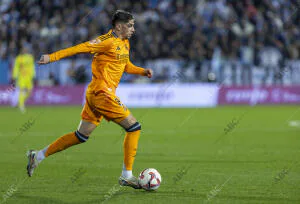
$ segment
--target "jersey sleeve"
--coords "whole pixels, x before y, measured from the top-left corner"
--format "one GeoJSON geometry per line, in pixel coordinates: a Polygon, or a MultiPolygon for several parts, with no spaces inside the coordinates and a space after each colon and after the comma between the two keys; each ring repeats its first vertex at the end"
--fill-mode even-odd
{"type": "Polygon", "coordinates": [[[142,75],[143,77],[144,73],[144,68],[143,68],[136,66],[133,64],[132,63],[129,59],[127,65],[126,63],[125,69],[124,71],[129,74],[135,74],[142,75]]]}
{"type": "Polygon", "coordinates": [[[112,39],[107,39],[103,41],[102,41],[98,38],[95,39],[84,43],[79,44],[75,46],[64,49],[50,54],[50,62],[58,61],[59,60],[66,57],[72,56],[79,53],[99,53],[107,51],[112,45],[112,39]]]}
{"type": "MultiPolygon", "coordinates": [[[[129,59],[128,62],[125,67],[125,70],[124,71],[129,74],[133,74],[142,75],[143,77],[144,73],[144,68],[139,67],[134,65],[129,59]]],[[[127,41],[127,45],[129,50],[130,50],[130,44],[128,39],[127,41]]]]}
{"type": "Polygon", "coordinates": [[[35,69],[34,59],[33,55],[31,55],[30,60],[30,66],[32,70],[31,74],[31,78],[35,78],[36,74],[35,69]]]}
{"type": "Polygon", "coordinates": [[[19,73],[20,61],[19,57],[18,56],[15,60],[15,61],[13,69],[13,73],[12,77],[14,80],[18,78],[19,73]]]}

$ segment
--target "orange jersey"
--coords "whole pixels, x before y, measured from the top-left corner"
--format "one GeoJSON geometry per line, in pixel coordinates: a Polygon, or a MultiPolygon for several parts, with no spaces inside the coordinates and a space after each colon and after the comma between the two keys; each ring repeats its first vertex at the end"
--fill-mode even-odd
{"type": "Polygon", "coordinates": [[[106,34],[102,35],[91,41],[85,42],[72,47],[55,52],[50,55],[50,62],[53,62],[69,56],[71,56],[80,53],[89,53],[94,54],[92,65],[92,80],[88,88],[87,92],[90,93],[94,92],[95,93],[101,90],[115,93],[117,87],[124,71],[130,74],[135,74],[144,75],[144,69],[136,66],[131,63],[129,58],[129,54],[130,46],[128,39],[121,40],[111,30],[106,34]]]}

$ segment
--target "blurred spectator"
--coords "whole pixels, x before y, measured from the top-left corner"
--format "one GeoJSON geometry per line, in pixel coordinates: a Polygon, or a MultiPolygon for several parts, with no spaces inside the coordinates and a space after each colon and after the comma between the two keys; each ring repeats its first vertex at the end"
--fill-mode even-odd
{"type": "Polygon", "coordinates": [[[167,82],[168,80],[168,75],[169,77],[168,72],[170,71],[166,68],[163,68],[161,73],[156,74],[155,79],[154,77],[154,82],[159,83],[167,82]]]}
{"type": "Polygon", "coordinates": [[[72,60],[70,68],[67,71],[68,75],[72,80],[74,84],[85,84],[87,81],[88,76],[87,75],[85,68],[85,66],[83,65],[79,65],[81,66],[76,67],[75,62],[76,61],[72,60]]]}
{"type": "Polygon", "coordinates": [[[262,84],[265,85],[267,84],[267,80],[270,79],[271,81],[271,85],[275,80],[276,72],[280,72],[279,71],[280,60],[282,60],[282,56],[278,48],[277,48],[273,46],[269,46],[271,47],[266,47],[262,49],[261,50],[259,53],[261,66],[265,69],[265,74],[262,80],[262,84]]]}
{"type": "Polygon", "coordinates": [[[242,44],[239,51],[240,53],[241,62],[242,70],[242,79],[243,85],[251,85],[252,83],[252,72],[251,68],[254,62],[254,48],[253,50],[254,42],[254,38],[252,34],[249,38],[242,40],[242,44]]]}
{"type": "MultiPolygon", "coordinates": [[[[233,80],[236,84],[236,73],[238,62],[242,62],[243,78],[246,84],[251,83],[251,74],[250,65],[259,58],[259,53],[268,46],[273,46],[282,56],[283,65],[285,60],[299,58],[300,48],[300,33],[299,24],[300,20],[299,3],[293,0],[242,0],[238,1],[234,0],[149,0],[145,1],[93,0],[82,1],[78,0],[55,0],[51,1],[35,0],[22,1],[2,0],[0,4],[0,58],[12,60],[19,51],[23,41],[28,41],[32,46],[35,58],[39,58],[42,53],[51,52],[82,42],[87,41],[107,31],[110,27],[111,14],[117,9],[124,9],[130,11],[135,15],[137,32],[131,41],[133,45],[131,52],[133,59],[143,63],[147,60],[163,58],[181,59],[196,63],[196,77],[199,81],[201,67],[208,64],[208,72],[212,74],[212,66],[211,62],[213,54],[217,48],[221,49],[223,61],[228,61],[233,74],[233,80]]],[[[75,57],[85,58],[89,55],[79,55],[75,57]]],[[[222,71],[225,65],[220,66],[222,71]]]]}
{"type": "Polygon", "coordinates": [[[39,80],[38,83],[39,86],[55,86],[59,85],[59,82],[55,76],[56,75],[52,72],[49,72],[49,74],[47,78],[45,79],[39,80]]]}
{"type": "Polygon", "coordinates": [[[53,72],[50,72],[49,75],[48,79],[49,79],[51,86],[55,86],[59,85],[59,83],[55,76],[53,72]]]}

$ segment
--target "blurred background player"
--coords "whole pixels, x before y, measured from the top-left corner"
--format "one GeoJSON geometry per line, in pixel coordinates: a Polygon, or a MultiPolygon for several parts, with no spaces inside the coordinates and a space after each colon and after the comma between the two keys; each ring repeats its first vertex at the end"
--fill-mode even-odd
{"type": "Polygon", "coordinates": [[[122,173],[118,183],[123,186],[129,186],[137,189],[141,188],[138,183],[138,179],[132,175],[132,169],[137,149],[141,126],[128,109],[115,94],[116,89],[124,72],[131,74],[135,74],[152,78],[152,70],[135,66],[130,62],[129,55],[130,45],[128,40],[134,33],[134,19],[131,13],[120,10],[117,10],[113,16],[112,21],[112,28],[108,33],[98,37],[95,39],[69,48],[58,51],[49,55],[42,55],[39,64],[46,64],[80,53],[90,53],[94,54],[92,65],[92,70],[93,76],[86,92],[86,101],[81,114],[81,119],[78,129],[74,132],[69,133],[64,135],[42,150],[38,151],[30,150],[28,154],[28,162],[27,171],[29,176],[32,176],[34,170],[43,159],[55,153],[66,149],[74,145],[86,142],[93,131],[100,123],[104,116],[107,121],[112,121],[118,124],[126,130],[123,147],[124,149],[124,159],[122,173]]]}
{"type": "Polygon", "coordinates": [[[31,93],[33,86],[33,81],[35,77],[35,70],[34,59],[33,55],[29,53],[29,48],[25,46],[23,46],[19,55],[16,57],[13,70],[13,75],[12,77],[14,82],[19,90],[18,105],[19,108],[22,113],[25,113],[25,104],[31,93]]]}

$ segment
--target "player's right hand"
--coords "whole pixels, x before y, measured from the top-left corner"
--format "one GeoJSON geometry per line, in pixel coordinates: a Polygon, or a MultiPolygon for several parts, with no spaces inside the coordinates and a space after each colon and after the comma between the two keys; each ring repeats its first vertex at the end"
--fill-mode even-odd
{"type": "Polygon", "coordinates": [[[50,63],[50,56],[47,54],[44,55],[43,54],[38,62],[38,64],[46,64],[50,63]]]}

